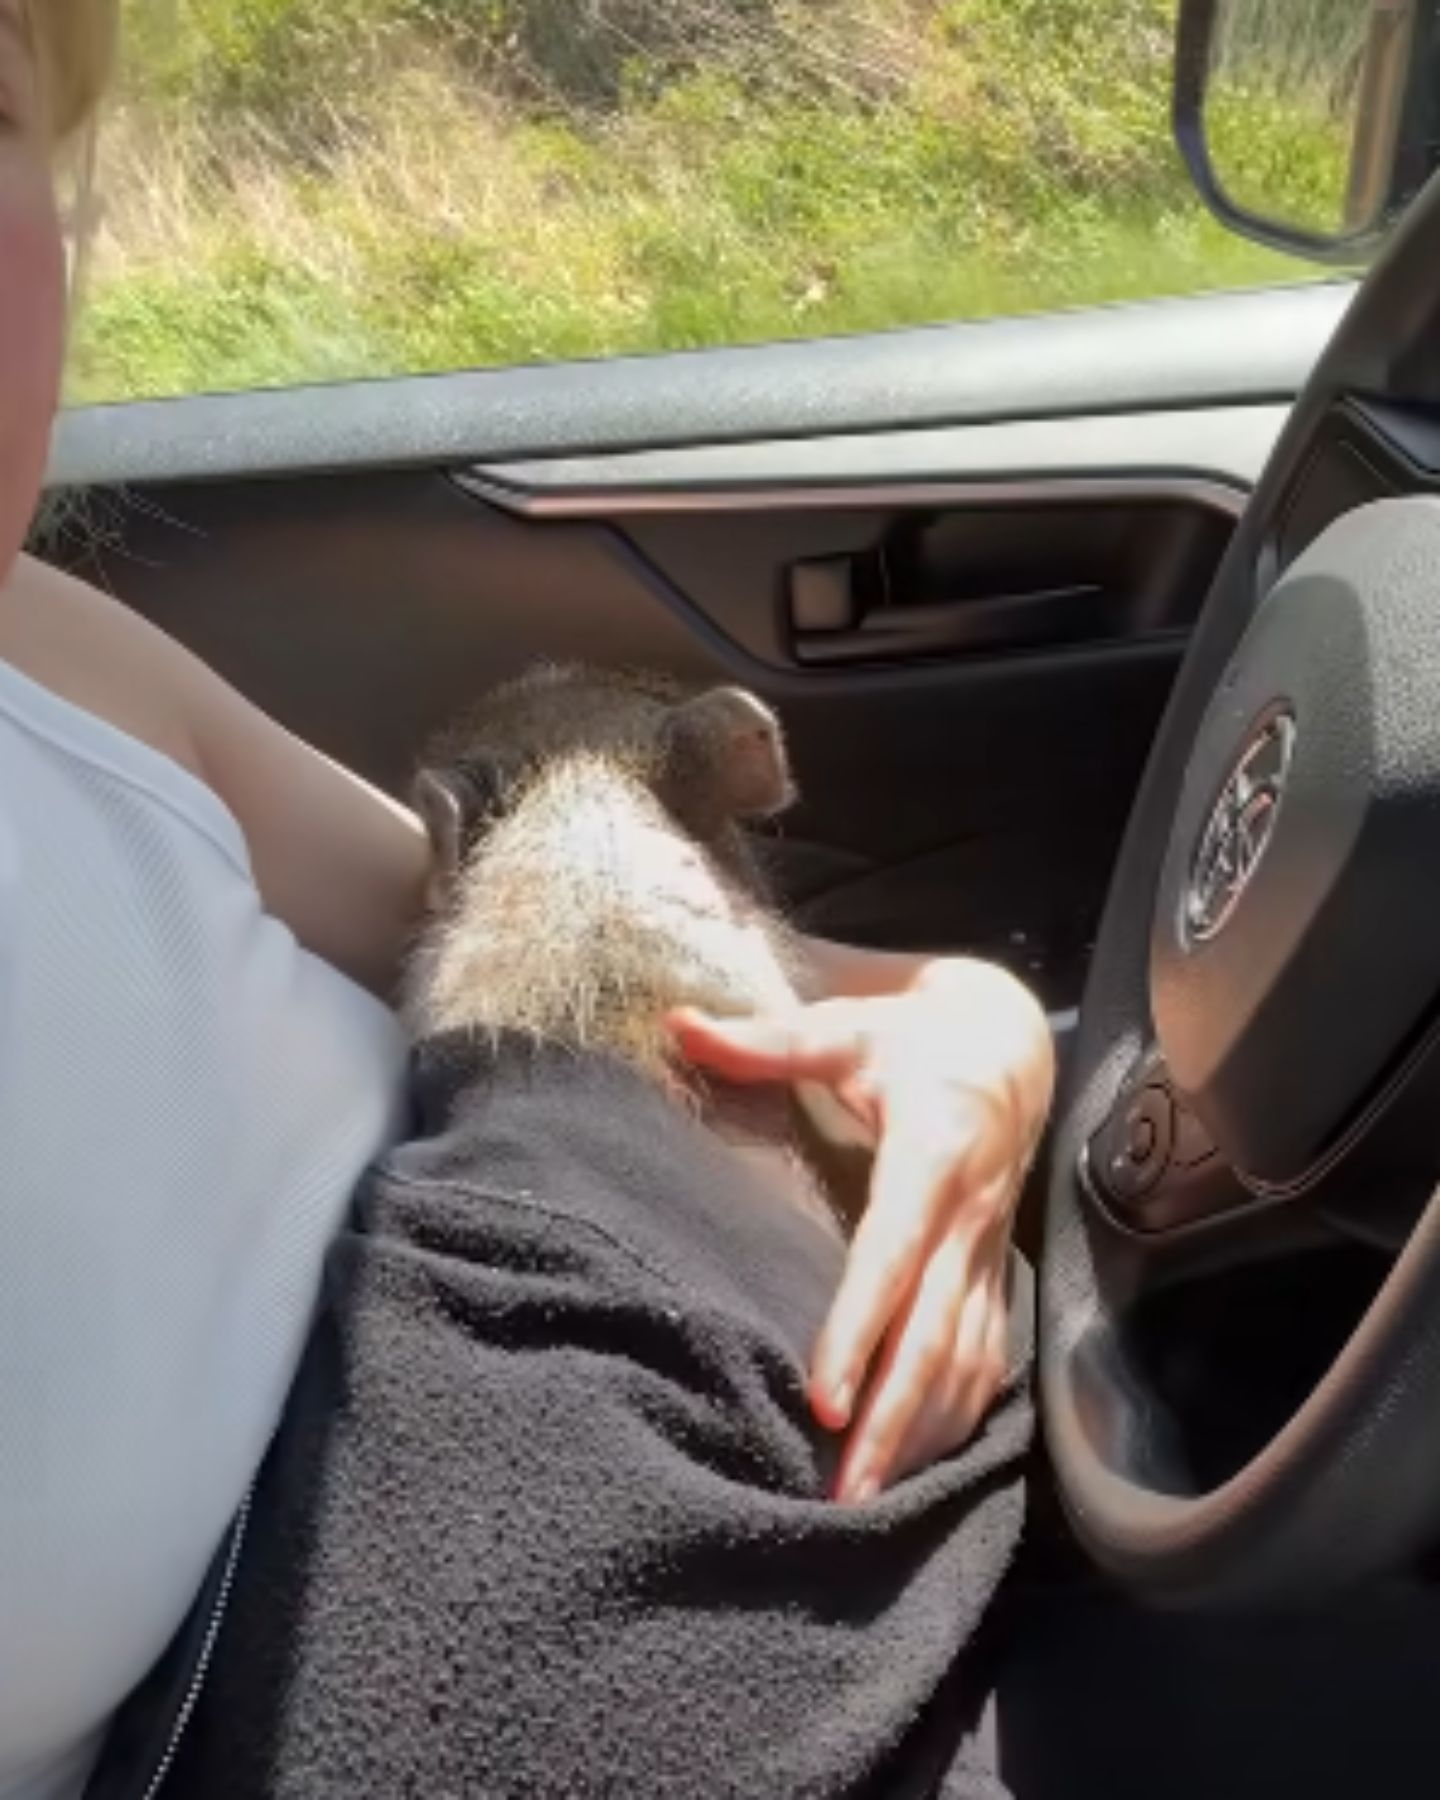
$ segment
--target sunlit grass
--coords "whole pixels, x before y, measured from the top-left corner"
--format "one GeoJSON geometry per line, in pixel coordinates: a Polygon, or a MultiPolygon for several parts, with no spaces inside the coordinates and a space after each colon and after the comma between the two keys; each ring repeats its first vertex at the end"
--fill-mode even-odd
{"type": "Polygon", "coordinates": [[[707,31],[727,5],[748,24],[684,67],[635,56],[622,66],[619,93],[588,102],[538,88],[454,36],[458,9],[435,0],[345,0],[323,16],[292,0],[226,1],[255,33],[207,58],[195,35],[220,0],[206,0],[166,62],[136,73],[104,143],[104,216],[72,369],[76,399],[224,389],[863,331],[1294,278],[1311,271],[1222,233],[1191,198],[1168,141],[1164,112],[1169,46],[1166,0],[774,0],[706,0],[707,31]],[[318,32],[321,18],[351,21],[346,81],[306,71],[304,44],[279,71],[244,59],[282,53],[286,20],[318,32]]]}

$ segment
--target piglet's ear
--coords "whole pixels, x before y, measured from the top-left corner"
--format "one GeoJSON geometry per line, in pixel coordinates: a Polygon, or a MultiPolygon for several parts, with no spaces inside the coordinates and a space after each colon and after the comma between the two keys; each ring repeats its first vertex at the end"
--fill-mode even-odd
{"type": "Polygon", "coordinates": [[[715,830],[731,821],[772,816],[793,802],[795,791],[781,727],[777,716],[754,695],[739,687],[720,687],[677,705],[667,723],[668,781],[680,817],[689,816],[700,830],[715,830]]]}
{"type": "Polygon", "coordinates": [[[462,861],[465,836],[464,812],[456,778],[450,771],[421,770],[413,785],[412,802],[430,838],[433,861],[432,885],[448,886],[458,873],[462,861]]]}
{"type": "Polygon", "coordinates": [[[412,789],[412,802],[427,830],[435,863],[431,887],[443,892],[456,879],[489,811],[493,797],[488,785],[469,770],[428,768],[419,773],[412,789]]]}

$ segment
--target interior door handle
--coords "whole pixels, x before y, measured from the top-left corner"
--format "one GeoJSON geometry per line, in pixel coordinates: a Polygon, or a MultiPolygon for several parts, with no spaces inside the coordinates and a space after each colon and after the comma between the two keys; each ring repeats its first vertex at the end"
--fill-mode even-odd
{"type": "Polygon", "coordinates": [[[869,609],[851,626],[832,629],[804,629],[792,614],[794,650],[798,661],[820,665],[864,661],[900,661],[929,656],[987,654],[1081,642],[1115,634],[1105,589],[1097,584],[1076,584],[1003,595],[906,605],[882,604],[869,609]]]}

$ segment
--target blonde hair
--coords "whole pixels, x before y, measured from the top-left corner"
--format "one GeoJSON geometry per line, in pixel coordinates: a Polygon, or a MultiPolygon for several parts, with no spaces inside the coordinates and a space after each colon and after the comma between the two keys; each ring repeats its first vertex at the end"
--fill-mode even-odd
{"type": "MultiPolygon", "coordinates": [[[[50,140],[74,187],[69,208],[72,223],[70,268],[72,299],[79,284],[89,240],[96,137],[95,116],[113,70],[119,32],[119,0],[20,0],[22,18],[31,40],[39,72],[50,140]]],[[[29,536],[31,548],[54,548],[73,526],[84,537],[89,525],[85,496],[54,492],[43,496],[29,536]]]]}
{"type": "Polygon", "coordinates": [[[108,83],[115,58],[119,21],[119,0],[22,0],[40,71],[52,139],[58,147],[71,143],[91,120],[108,83]]]}

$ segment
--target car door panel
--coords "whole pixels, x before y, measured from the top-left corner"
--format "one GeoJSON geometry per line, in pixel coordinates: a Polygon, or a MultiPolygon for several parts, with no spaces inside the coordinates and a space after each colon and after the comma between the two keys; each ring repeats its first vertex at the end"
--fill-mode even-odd
{"type": "Polygon", "coordinates": [[[508,459],[481,464],[474,472],[503,501],[533,516],[576,516],[618,506],[654,512],[686,507],[697,492],[731,508],[793,504],[798,495],[828,496],[882,482],[889,486],[968,482],[983,499],[988,485],[997,484],[1009,493],[1018,480],[1035,490],[1081,478],[1097,484],[1114,477],[1131,491],[1149,475],[1162,490],[1183,476],[1193,483],[1251,483],[1259,474],[1289,411],[1283,404],[1265,404],[1068,415],[1045,419],[766,439],[597,454],[508,459]]]}
{"type": "Polygon", "coordinates": [[[88,553],[88,571],[203,656],[281,720],[393,792],[404,792],[426,736],[483,688],[541,657],[656,666],[692,682],[740,681],[777,704],[788,727],[804,801],[776,832],[770,847],[777,880],[811,928],[876,944],[968,947],[1014,960],[1061,1005],[1073,998],[1090,928],[1135,777],[1174,669],[1181,639],[1174,627],[1107,645],[844,669],[797,669],[778,650],[764,658],[729,628],[730,586],[769,604],[769,567],[893,527],[893,513],[769,514],[724,521],[733,541],[751,527],[759,543],[727,565],[714,516],[666,518],[662,545],[625,522],[526,521],[487,505],[441,474],[403,473],[145,490],[126,511],[122,534],[88,553]]]}
{"type": "Polygon", "coordinates": [[[1349,303],[1352,280],[838,338],[570,364],[542,365],[75,409],[61,416],[51,474],[60,485],[84,486],[404,466],[431,466],[899,432],[1013,422],[1289,404],[1349,303]]]}
{"type": "Polygon", "coordinates": [[[809,928],[874,945],[971,949],[1012,963],[1059,1009],[1073,1003],[1118,835],[1193,614],[1294,387],[1346,298],[1328,288],[704,356],[98,409],[62,420],[52,478],[85,494],[84,526],[64,532],[57,553],[191,646],[282,721],[393,792],[404,792],[427,734],[482,688],[540,657],[655,666],[691,682],[742,681],[780,708],[804,797],[768,845],[778,884],[809,928]],[[823,584],[837,575],[861,593],[860,613],[827,627],[823,584]],[[821,570],[821,612],[796,608],[796,570],[821,570]],[[1248,325],[1249,362],[1219,355],[1238,322],[1248,325]],[[1102,413],[1098,385],[1133,409],[1102,413]]]}

